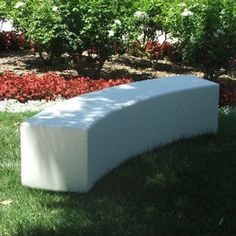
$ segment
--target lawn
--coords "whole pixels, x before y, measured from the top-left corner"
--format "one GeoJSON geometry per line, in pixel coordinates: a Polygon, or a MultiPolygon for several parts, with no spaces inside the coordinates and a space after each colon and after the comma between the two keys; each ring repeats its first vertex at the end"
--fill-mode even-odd
{"type": "Polygon", "coordinates": [[[57,193],[32,189],[21,186],[20,179],[20,149],[19,126],[22,121],[30,117],[34,113],[6,113],[0,112],[0,235],[96,235],[155,235],[162,236],[176,235],[183,236],[208,235],[236,235],[236,115],[235,111],[221,109],[219,113],[219,131],[216,135],[210,134],[176,142],[142,154],[136,158],[126,162],[106,176],[87,194],[57,193]]]}

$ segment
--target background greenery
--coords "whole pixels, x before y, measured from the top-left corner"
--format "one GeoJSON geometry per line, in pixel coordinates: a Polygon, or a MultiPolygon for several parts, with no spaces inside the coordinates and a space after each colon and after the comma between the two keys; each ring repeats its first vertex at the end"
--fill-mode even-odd
{"type": "Polygon", "coordinates": [[[193,1],[181,0],[166,1],[158,0],[126,0],[122,1],[116,0],[112,1],[106,0],[74,0],[70,1],[60,0],[42,0],[6,1],[0,0],[0,17],[5,16],[14,19],[15,25],[27,35],[28,39],[32,42],[39,52],[47,51],[50,58],[57,57],[63,53],[68,52],[73,55],[73,59],[77,64],[81,63],[81,56],[84,51],[92,52],[96,54],[96,63],[91,65],[97,69],[98,75],[105,61],[109,59],[111,55],[124,53],[130,50],[133,46],[135,41],[140,47],[150,40],[154,40],[160,31],[174,40],[177,51],[176,58],[178,62],[194,66],[204,71],[206,78],[214,79],[231,69],[234,62],[236,51],[236,2],[233,0],[191,0],[193,1]]]}

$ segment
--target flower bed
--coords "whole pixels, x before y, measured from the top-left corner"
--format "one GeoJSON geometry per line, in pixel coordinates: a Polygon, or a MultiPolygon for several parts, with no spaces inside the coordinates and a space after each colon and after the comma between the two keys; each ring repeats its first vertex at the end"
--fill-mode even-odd
{"type": "MultiPolygon", "coordinates": [[[[40,100],[44,99],[48,101],[51,100],[55,100],[60,97],[67,98],[78,96],[78,95],[94,91],[109,87],[132,82],[132,79],[124,78],[114,80],[114,79],[107,80],[103,79],[94,80],[87,77],[83,77],[67,79],[56,73],[50,72],[44,74],[40,76],[33,73],[26,74],[22,76],[18,76],[18,75],[12,72],[4,72],[0,77],[0,100],[9,99],[15,99],[23,103],[29,100],[40,100]]],[[[236,106],[236,81],[224,81],[219,80],[217,81],[220,85],[220,98],[219,102],[220,106],[236,106]]]]}
{"type": "Polygon", "coordinates": [[[67,80],[58,74],[50,72],[44,74],[40,76],[33,73],[26,74],[22,76],[19,76],[12,72],[4,72],[0,77],[0,100],[9,99],[16,99],[21,102],[25,102],[29,100],[39,100],[43,99],[50,100],[54,100],[60,97],[69,98],[82,94],[98,90],[109,87],[132,82],[132,79],[125,78],[113,80],[107,80],[103,79],[93,80],[87,77],[72,78],[67,80]]]}

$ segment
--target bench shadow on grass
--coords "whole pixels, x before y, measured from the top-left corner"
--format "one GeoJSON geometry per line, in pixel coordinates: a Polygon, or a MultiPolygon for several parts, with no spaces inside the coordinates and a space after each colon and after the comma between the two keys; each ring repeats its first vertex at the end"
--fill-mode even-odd
{"type": "MultiPolygon", "coordinates": [[[[58,199],[47,203],[41,203],[50,210],[56,210],[61,212],[57,225],[54,230],[42,227],[30,228],[28,232],[19,231],[19,235],[164,235],[236,235],[236,229],[236,161],[235,154],[236,136],[235,115],[220,115],[219,133],[215,135],[210,134],[177,142],[143,154],[127,162],[107,175],[87,194],[72,194],[62,193],[58,199]]],[[[53,196],[55,193],[44,192],[53,196]]]]}

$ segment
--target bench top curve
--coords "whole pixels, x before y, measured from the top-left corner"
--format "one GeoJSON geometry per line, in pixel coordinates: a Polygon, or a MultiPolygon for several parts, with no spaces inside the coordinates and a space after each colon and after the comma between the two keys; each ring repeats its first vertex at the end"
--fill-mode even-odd
{"type": "Polygon", "coordinates": [[[211,86],[218,86],[217,84],[191,75],[183,75],[179,76],[175,76],[167,78],[157,79],[153,79],[121,85],[86,94],[76,97],[70,99],[59,103],[42,111],[26,121],[21,125],[32,125],[75,128],[86,129],[93,125],[101,119],[113,112],[151,98],[166,95],[170,93],[175,93],[187,90],[199,89],[199,88],[211,86]]]}

